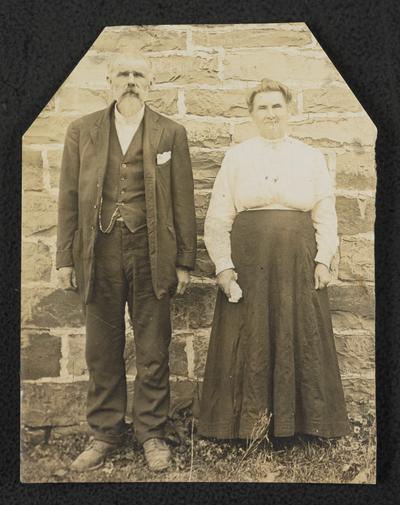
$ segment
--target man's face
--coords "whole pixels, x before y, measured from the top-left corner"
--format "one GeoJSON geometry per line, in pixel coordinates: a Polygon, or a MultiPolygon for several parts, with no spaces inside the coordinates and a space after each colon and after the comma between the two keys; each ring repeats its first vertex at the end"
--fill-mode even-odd
{"type": "Polygon", "coordinates": [[[278,139],[282,137],[286,134],[289,114],[287,104],[283,95],[280,91],[268,91],[258,93],[254,99],[252,112],[250,114],[259,131],[262,136],[268,139],[278,139]]]}
{"type": "Polygon", "coordinates": [[[151,85],[151,69],[147,61],[139,56],[134,56],[118,57],[112,66],[108,79],[110,85],[113,98],[119,105],[125,100],[133,102],[138,100],[140,107],[144,103],[151,85]]]}

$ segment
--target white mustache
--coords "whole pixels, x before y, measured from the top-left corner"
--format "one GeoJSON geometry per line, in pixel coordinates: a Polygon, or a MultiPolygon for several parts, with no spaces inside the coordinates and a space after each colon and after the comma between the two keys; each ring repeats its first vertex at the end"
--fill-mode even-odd
{"type": "Polygon", "coordinates": [[[135,96],[139,96],[138,92],[137,92],[136,88],[135,88],[130,87],[128,88],[124,91],[123,95],[130,94],[134,94],[135,96]]]}

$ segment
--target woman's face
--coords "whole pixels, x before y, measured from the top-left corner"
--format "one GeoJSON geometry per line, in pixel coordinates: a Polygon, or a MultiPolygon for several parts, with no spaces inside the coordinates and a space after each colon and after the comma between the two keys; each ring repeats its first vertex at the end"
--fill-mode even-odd
{"type": "Polygon", "coordinates": [[[287,131],[287,127],[289,114],[287,104],[283,95],[280,91],[267,91],[258,93],[254,99],[252,112],[250,114],[259,131],[260,135],[267,139],[278,139],[284,137],[287,131]]]}

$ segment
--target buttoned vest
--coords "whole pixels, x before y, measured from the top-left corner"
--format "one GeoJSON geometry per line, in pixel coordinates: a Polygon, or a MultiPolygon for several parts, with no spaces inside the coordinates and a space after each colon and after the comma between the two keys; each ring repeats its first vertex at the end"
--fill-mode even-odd
{"type": "Polygon", "coordinates": [[[111,119],[108,158],[102,194],[103,198],[100,217],[100,222],[103,230],[111,231],[116,219],[121,217],[131,232],[135,232],[146,226],[146,213],[143,162],[143,119],[124,156],[119,142],[113,113],[111,119]]]}

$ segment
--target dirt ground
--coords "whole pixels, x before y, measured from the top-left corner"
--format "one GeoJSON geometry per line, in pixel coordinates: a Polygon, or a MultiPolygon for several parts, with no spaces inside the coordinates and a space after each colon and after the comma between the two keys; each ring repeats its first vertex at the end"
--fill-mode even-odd
{"type": "Polygon", "coordinates": [[[250,482],[375,483],[375,462],[376,448],[375,425],[372,416],[352,421],[353,434],[336,441],[299,437],[278,442],[271,441],[265,431],[252,440],[230,442],[205,439],[196,435],[195,422],[188,410],[174,421],[169,438],[172,451],[172,463],[169,470],[161,473],[152,473],[146,467],[142,450],[128,429],[124,444],[109,457],[103,467],[97,470],[78,474],[69,471],[70,464],[89,442],[89,436],[85,433],[64,434],[48,432],[48,441],[37,443],[31,438],[23,437],[21,448],[21,481],[27,483],[62,482],[141,482],[145,481],[206,482],[250,482]]]}

